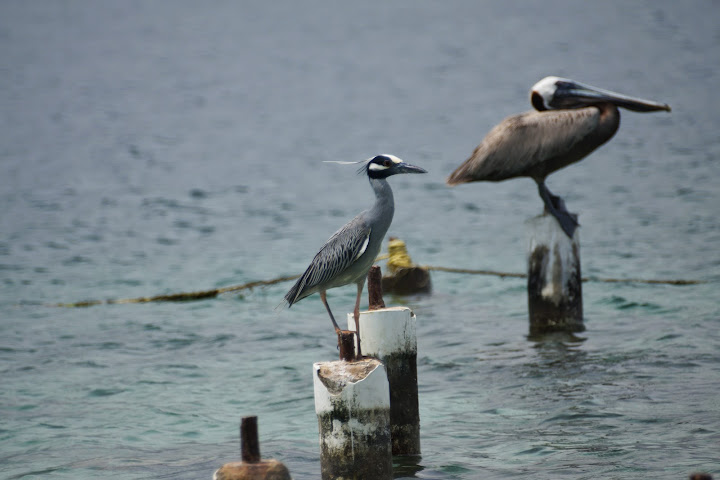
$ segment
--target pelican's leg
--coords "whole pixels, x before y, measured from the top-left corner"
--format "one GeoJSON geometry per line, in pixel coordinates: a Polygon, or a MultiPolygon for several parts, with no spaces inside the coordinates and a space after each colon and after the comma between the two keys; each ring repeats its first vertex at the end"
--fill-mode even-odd
{"type": "Polygon", "coordinates": [[[364,285],[364,276],[363,280],[357,284],[357,293],[355,305],[353,313],[356,327],[357,347],[358,345],[357,354],[357,358],[362,357],[361,350],[360,332],[359,313],[359,306],[362,293],[364,285]]]}
{"type": "Polygon", "coordinates": [[[339,334],[341,330],[336,322],[326,299],[326,291],[322,290],[324,291],[320,291],[320,297],[329,315],[334,326],[335,330],[336,333],[339,334]]]}
{"type": "Polygon", "coordinates": [[[577,216],[567,211],[563,199],[552,194],[546,186],[543,181],[537,181],[539,193],[544,202],[546,210],[552,214],[558,221],[563,231],[567,234],[569,238],[573,238],[574,232],[578,225],[577,216]]]}

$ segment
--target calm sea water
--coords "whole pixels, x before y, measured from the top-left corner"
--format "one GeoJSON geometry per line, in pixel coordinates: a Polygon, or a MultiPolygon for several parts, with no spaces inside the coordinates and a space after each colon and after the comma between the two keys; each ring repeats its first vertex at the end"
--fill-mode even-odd
{"type": "MultiPolygon", "coordinates": [[[[325,160],[361,160],[378,153],[392,153],[431,172],[427,175],[393,178],[397,213],[389,234],[404,238],[415,261],[423,264],[520,272],[526,270],[527,220],[543,208],[530,179],[446,189],[444,180],[498,120],[529,108],[528,89],[549,73],[671,104],[672,114],[624,114],[617,137],[586,160],[552,176],[548,186],[580,214],[583,272],[590,277],[696,279],[707,283],[689,286],[585,283],[586,330],[578,340],[529,340],[524,280],[434,273],[434,295],[385,300],[412,307],[418,318],[422,458],[399,465],[398,476],[431,479],[683,478],[699,469],[720,475],[720,188],[720,95],[720,5],[712,1],[581,2],[552,0],[540,3],[484,2],[193,2],[3,1],[0,10],[0,478],[210,479],[214,468],[239,458],[237,428],[242,415],[259,415],[262,455],[282,459],[297,480],[319,478],[319,454],[311,375],[312,362],[336,358],[333,330],[319,299],[310,297],[289,310],[274,310],[291,284],[287,283],[199,302],[55,308],[54,303],[202,290],[300,273],[326,238],[373,200],[367,182],[350,167],[321,163],[325,160]]],[[[336,313],[353,308],[353,286],[329,293],[336,313]]]]}

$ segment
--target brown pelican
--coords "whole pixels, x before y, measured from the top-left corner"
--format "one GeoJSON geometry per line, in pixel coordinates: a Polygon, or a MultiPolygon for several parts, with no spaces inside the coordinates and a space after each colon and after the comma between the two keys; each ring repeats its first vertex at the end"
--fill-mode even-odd
{"type": "Polygon", "coordinates": [[[508,117],[492,129],[474,151],[472,155],[449,176],[447,182],[450,186],[477,181],[500,181],[516,177],[526,176],[535,179],[546,210],[556,217],[566,234],[572,239],[577,224],[577,217],[566,210],[563,200],[550,192],[545,184],[546,177],[553,172],[582,159],[613,136],[619,127],[620,117],[618,107],[638,112],[671,111],[668,105],[630,97],[586,85],[564,78],[549,76],[536,83],[531,90],[530,97],[532,105],[537,111],[531,111],[508,117]]]}

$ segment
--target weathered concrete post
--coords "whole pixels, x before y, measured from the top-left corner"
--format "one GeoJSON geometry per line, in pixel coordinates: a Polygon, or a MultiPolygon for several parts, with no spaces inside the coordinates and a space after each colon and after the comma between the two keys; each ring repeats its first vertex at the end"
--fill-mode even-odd
{"type": "MultiPolygon", "coordinates": [[[[360,334],[365,354],[379,359],[385,367],[388,377],[390,396],[390,424],[393,455],[420,455],[420,427],[417,376],[417,354],[416,317],[408,307],[396,307],[384,308],[382,297],[381,275],[379,267],[372,267],[368,279],[368,289],[370,297],[370,311],[360,312],[360,321],[363,327],[360,334]]],[[[354,330],[354,316],[348,313],[348,330],[354,330]]]]}
{"type": "Polygon", "coordinates": [[[351,480],[360,479],[389,480],[393,478],[390,432],[390,405],[388,384],[385,369],[379,360],[370,358],[350,362],[340,361],[315,363],[313,367],[316,412],[319,426],[322,480],[351,480]]]}
{"type": "Polygon", "coordinates": [[[579,227],[571,239],[566,235],[555,218],[547,213],[527,221],[530,231],[528,262],[528,299],[530,326],[530,335],[534,335],[552,332],[579,332],[585,329],[583,323],[582,282],[580,256],[579,227]]]}
{"type": "Polygon", "coordinates": [[[260,454],[256,416],[242,417],[240,429],[241,447],[241,454],[242,462],[233,462],[225,464],[213,474],[213,480],[291,480],[290,473],[282,463],[273,459],[261,460],[260,454]]]}

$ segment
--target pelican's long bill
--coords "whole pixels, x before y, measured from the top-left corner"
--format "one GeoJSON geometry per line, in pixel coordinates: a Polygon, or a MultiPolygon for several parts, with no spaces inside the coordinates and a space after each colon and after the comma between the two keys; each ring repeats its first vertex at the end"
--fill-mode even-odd
{"type": "MultiPolygon", "coordinates": [[[[585,104],[596,102],[607,102],[632,111],[641,112],[648,112],[664,110],[669,112],[671,109],[669,105],[639,98],[632,97],[569,80],[562,79],[556,83],[557,89],[554,95],[554,100],[558,102],[558,107],[570,106],[578,103],[585,104]]],[[[557,108],[554,104],[553,107],[557,108]]]]}

